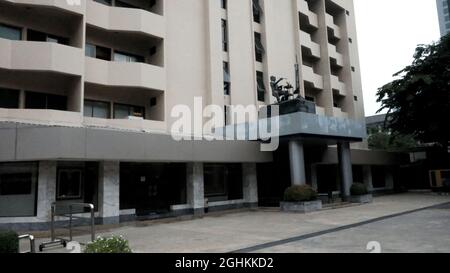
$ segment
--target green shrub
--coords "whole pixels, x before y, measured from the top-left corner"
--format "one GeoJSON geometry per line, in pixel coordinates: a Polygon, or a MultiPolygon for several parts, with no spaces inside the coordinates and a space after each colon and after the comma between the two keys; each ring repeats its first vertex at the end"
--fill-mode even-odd
{"type": "Polygon", "coordinates": [[[113,237],[106,238],[102,237],[98,237],[94,242],[90,243],[86,246],[85,253],[132,253],[132,251],[129,246],[128,241],[126,240],[121,236],[111,236],[113,237]]]}
{"type": "Polygon", "coordinates": [[[358,196],[365,195],[369,193],[367,188],[364,184],[360,183],[354,183],[351,187],[351,195],[354,196],[358,196]]]}
{"type": "Polygon", "coordinates": [[[294,186],[290,187],[285,191],[284,196],[284,201],[289,202],[300,202],[313,201],[317,199],[317,193],[311,186],[307,185],[303,185],[301,186],[294,186]]]}
{"type": "Polygon", "coordinates": [[[19,251],[19,242],[18,235],[15,231],[10,231],[0,230],[0,253],[18,253],[19,251]]]}

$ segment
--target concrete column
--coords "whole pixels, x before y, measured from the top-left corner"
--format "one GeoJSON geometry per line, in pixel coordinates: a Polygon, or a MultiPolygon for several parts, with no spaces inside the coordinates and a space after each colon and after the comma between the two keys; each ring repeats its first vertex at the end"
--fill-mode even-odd
{"type": "Polygon", "coordinates": [[[257,170],[256,163],[245,163],[242,165],[243,169],[243,197],[246,205],[248,205],[251,207],[257,207],[258,205],[258,193],[257,174],[257,170]]]}
{"type": "Polygon", "coordinates": [[[372,174],[372,170],[370,165],[367,165],[363,166],[363,175],[364,183],[366,186],[369,192],[372,192],[373,190],[373,183],[372,174]]]}
{"type": "Polygon", "coordinates": [[[305,167],[304,156],[304,152],[303,145],[300,141],[296,140],[290,140],[289,143],[290,170],[291,172],[291,184],[294,185],[305,185],[306,183],[305,167]]]}
{"type": "Polygon", "coordinates": [[[49,222],[51,219],[51,207],[52,203],[56,201],[56,189],[57,167],[57,162],[51,161],[40,161],[39,164],[38,187],[37,206],[37,218],[42,221],[49,222]]]}
{"type": "Polygon", "coordinates": [[[120,162],[100,162],[99,179],[98,202],[100,217],[102,217],[103,224],[118,224],[120,221],[120,162]]]}
{"type": "Polygon", "coordinates": [[[341,181],[341,188],[340,186],[341,193],[341,197],[343,201],[348,201],[350,194],[350,188],[353,182],[353,178],[351,158],[350,144],[347,142],[338,144],[338,154],[340,171],[341,181]]]}
{"type": "Polygon", "coordinates": [[[317,170],[317,166],[316,164],[312,164],[311,167],[311,180],[312,186],[314,190],[318,191],[318,183],[317,170]]]}
{"type": "Polygon", "coordinates": [[[204,184],[203,163],[187,163],[187,199],[188,203],[194,211],[194,215],[198,215],[200,216],[204,214],[205,210],[204,184]]]}

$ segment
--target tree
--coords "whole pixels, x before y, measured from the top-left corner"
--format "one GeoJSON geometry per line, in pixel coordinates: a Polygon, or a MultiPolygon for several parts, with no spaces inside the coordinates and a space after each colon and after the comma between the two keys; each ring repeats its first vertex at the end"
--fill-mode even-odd
{"type": "Polygon", "coordinates": [[[394,136],[387,132],[377,132],[370,135],[368,139],[369,148],[375,150],[380,150],[394,152],[407,152],[416,147],[417,144],[413,137],[408,135],[407,136],[401,135],[394,136]]]}
{"type": "Polygon", "coordinates": [[[416,49],[413,63],[394,75],[397,79],[380,88],[377,93],[378,99],[382,106],[378,112],[387,110],[386,125],[393,135],[412,135],[418,140],[427,143],[439,143],[445,152],[448,150],[448,143],[450,139],[450,34],[441,39],[440,42],[429,45],[419,45],[416,49]]]}

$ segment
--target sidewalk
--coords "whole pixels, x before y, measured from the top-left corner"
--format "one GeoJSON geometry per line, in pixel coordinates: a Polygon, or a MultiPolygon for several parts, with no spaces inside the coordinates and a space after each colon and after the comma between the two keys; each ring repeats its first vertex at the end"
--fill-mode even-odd
{"type": "MultiPolygon", "coordinates": [[[[255,211],[247,211],[228,213],[209,216],[199,219],[166,223],[139,222],[129,226],[121,227],[101,232],[97,235],[107,236],[112,234],[121,235],[128,239],[134,252],[170,252],[228,252],[276,241],[362,222],[376,218],[401,213],[450,202],[450,196],[441,196],[430,193],[408,193],[404,194],[377,197],[372,204],[322,211],[309,214],[297,214],[283,213],[275,209],[259,209],[255,211]]],[[[86,236],[76,237],[76,240],[83,241],[87,240],[86,236]]],[[[284,252],[283,248],[279,249],[275,247],[272,251],[284,252]]],[[[294,252],[296,248],[284,249],[288,252],[294,252]]],[[[38,239],[36,246],[46,239],[38,239]]],[[[54,249],[59,252],[64,249],[54,249]]],[[[326,252],[326,248],[321,250],[326,252]]]]}

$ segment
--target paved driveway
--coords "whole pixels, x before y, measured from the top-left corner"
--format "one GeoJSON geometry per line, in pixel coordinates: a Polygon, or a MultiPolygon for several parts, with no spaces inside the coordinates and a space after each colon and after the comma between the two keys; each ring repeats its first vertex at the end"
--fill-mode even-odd
{"type": "MultiPolygon", "coordinates": [[[[322,211],[309,214],[299,214],[283,213],[274,209],[259,209],[255,211],[245,211],[211,215],[198,219],[168,223],[140,222],[102,232],[100,235],[122,235],[129,240],[130,245],[135,252],[231,252],[235,251],[246,252],[368,252],[366,248],[368,241],[375,241],[381,244],[381,250],[387,252],[450,252],[450,197],[427,193],[409,193],[377,197],[372,204],[322,211]]],[[[75,239],[83,241],[84,237],[75,239]]]]}

